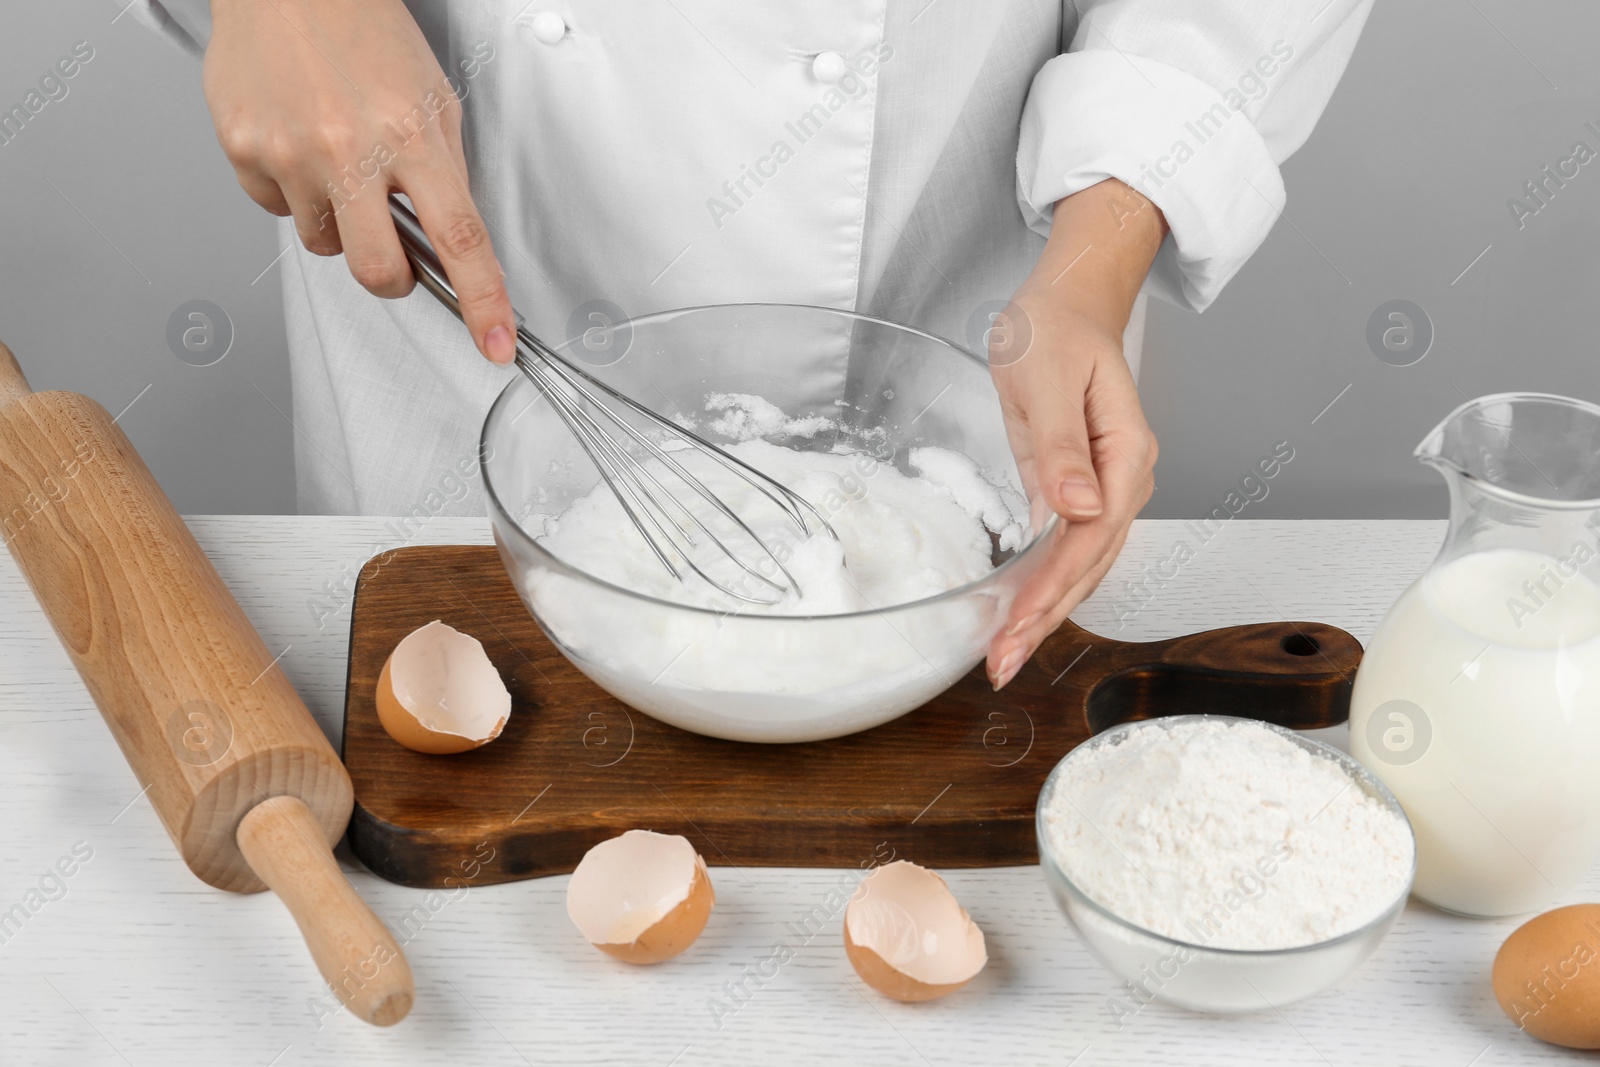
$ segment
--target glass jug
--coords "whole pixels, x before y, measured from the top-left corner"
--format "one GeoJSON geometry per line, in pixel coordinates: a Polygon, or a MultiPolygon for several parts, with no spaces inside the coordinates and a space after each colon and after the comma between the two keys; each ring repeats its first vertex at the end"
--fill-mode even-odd
{"type": "Polygon", "coordinates": [[[1416,457],[1438,470],[1450,485],[1451,521],[1443,546],[1428,570],[1402,594],[1374,634],[1355,681],[1350,714],[1351,752],[1390,786],[1415,827],[1419,850],[1415,895],[1447,911],[1476,916],[1510,915],[1544,909],[1576,884],[1600,855],[1600,406],[1551,394],[1514,393],[1486,396],[1458,407],[1417,446],[1416,457]]]}

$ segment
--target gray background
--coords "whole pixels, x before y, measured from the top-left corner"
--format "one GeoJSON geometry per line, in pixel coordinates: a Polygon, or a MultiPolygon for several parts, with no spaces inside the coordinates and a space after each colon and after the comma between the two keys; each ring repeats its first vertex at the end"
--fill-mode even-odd
{"type": "MultiPolygon", "coordinates": [[[[1146,408],[1163,448],[1149,517],[1204,515],[1278,442],[1289,441],[1296,454],[1245,517],[1434,517],[1445,514],[1443,486],[1410,458],[1411,448],[1439,418],[1468,396],[1516,388],[1600,398],[1593,311],[1600,294],[1600,158],[1588,165],[1519,231],[1506,201],[1581,139],[1600,152],[1600,81],[1600,5],[1588,0],[1380,0],[1346,76],[1313,138],[1285,167],[1289,209],[1259,253],[1204,316],[1153,304],[1141,379],[1146,408]],[[1424,360],[1402,368],[1379,361],[1367,344],[1367,320],[1382,303],[1410,299],[1430,317],[1436,335],[1424,360]]],[[[193,62],[104,0],[12,1],[0,41],[0,101],[9,108],[78,40],[88,39],[97,55],[12,143],[0,146],[0,337],[18,353],[35,387],[81,390],[122,415],[121,422],[182,512],[272,513],[293,511],[292,426],[273,221],[245,198],[215,142],[193,62]],[[174,357],[165,343],[168,315],[189,299],[208,299],[228,310],[237,334],[230,354],[214,366],[193,368],[174,357]]]]}

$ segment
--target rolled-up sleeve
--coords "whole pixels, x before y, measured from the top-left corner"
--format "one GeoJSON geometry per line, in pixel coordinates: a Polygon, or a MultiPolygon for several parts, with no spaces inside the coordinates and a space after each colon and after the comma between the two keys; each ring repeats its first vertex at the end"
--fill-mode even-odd
{"type": "Polygon", "coordinates": [[[122,12],[155,30],[186,51],[196,54],[202,53],[210,34],[211,23],[208,0],[111,0],[122,12]]]}
{"type": "Polygon", "coordinates": [[[1031,228],[1048,236],[1054,202],[1113,176],[1140,191],[1161,209],[1171,229],[1146,282],[1146,291],[1197,311],[1208,306],[1264,239],[1283,209],[1286,198],[1278,166],[1309,137],[1347,63],[1371,8],[1371,0],[1066,0],[1067,25],[1075,30],[1068,51],[1046,63],[1034,79],[1023,113],[1018,154],[1018,201],[1031,228]]]}

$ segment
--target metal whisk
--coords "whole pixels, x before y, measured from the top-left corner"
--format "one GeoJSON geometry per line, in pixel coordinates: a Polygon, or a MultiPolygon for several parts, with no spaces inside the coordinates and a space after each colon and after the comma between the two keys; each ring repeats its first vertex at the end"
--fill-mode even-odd
{"type": "MultiPolygon", "coordinates": [[[[643,418],[668,438],[676,438],[753,487],[791,520],[805,538],[821,531],[837,539],[837,533],[815,507],[795,492],[710,442],[602,382],[555,351],[527,330],[519,313],[515,362],[572,432],[631,521],[662,565],[681,583],[687,569],[726,595],[753,604],[770,605],[801,589],[778,556],[748,523],[656,440],[639,429],[598,394],[643,418]],[[757,582],[755,593],[709,574],[694,551],[704,545],[732,563],[739,573],[757,582]],[[712,530],[691,498],[698,498],[757,550],[754,564],[712,530]],[[656,460],[655,471],[643,460],[656,460]]],[[[458,297],[414,212],[391,194],[390,205],[401,243],[418,281],[460,318],[458,297]]]]}

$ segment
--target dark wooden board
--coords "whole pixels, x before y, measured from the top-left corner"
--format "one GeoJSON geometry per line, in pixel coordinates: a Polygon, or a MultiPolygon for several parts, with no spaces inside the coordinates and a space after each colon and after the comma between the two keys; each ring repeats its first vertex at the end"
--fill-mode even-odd
{"type": "Polygon", "coordinates": [[[1361,646],[1344,630],[1313,622],[1284,622],[1221,629],[1166,641],[1137,644],[1106,639],[1069,624],[1051,638],[1011,685],[996,695],[978,668],[938,699],[891,723],[845,738],[795,745],[759,745],[706,738],[667,726],[624,706],[585,678],[553,647],[517,597],[492,546],[415,546],[369,560],[359,578],[353,607],[343,751],[357,794],[349,835],[355,853],[377,874],[405,885],[433,887],[502,882],[570,871],[593,844],[634,827],[686,835],[712,865],[853,867],[893,853],[936,868],[1036,863],[1033,811],[1044,777],[1066,752],[1098,730],[1125,720],[1184,713],[1233,713],[1305,729],[1343,722],[1361,646]],[[436,618],[478,638],[512,690],[513,712],[501,738],[471,753],[431,757],[402,748],[382,730],[374,706],[375,681],[390,650],[410,631],[436,618]]]}

